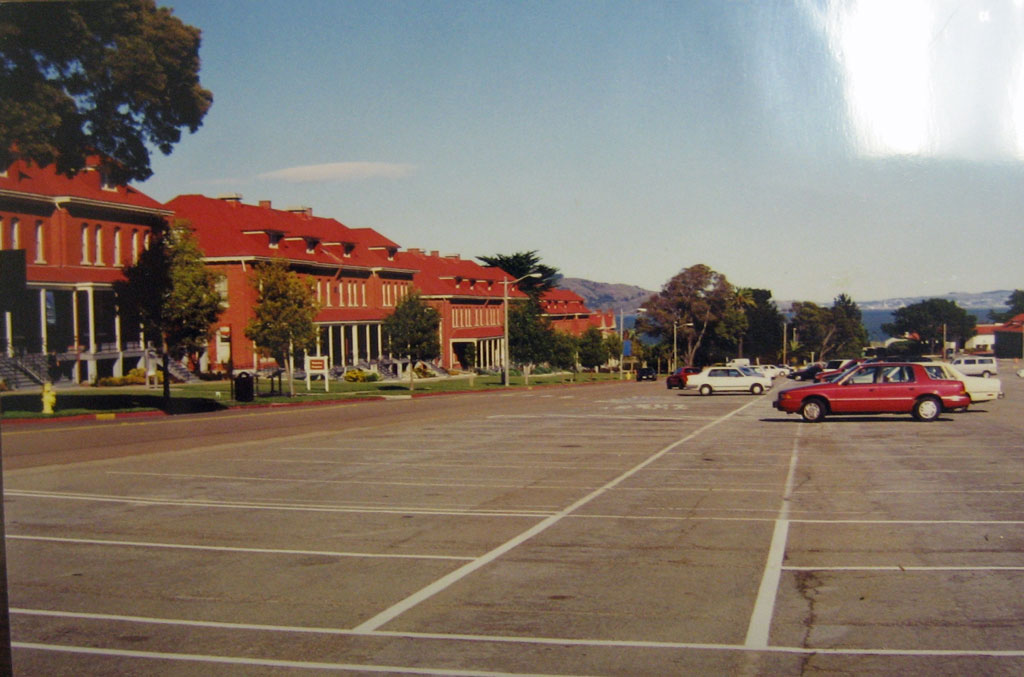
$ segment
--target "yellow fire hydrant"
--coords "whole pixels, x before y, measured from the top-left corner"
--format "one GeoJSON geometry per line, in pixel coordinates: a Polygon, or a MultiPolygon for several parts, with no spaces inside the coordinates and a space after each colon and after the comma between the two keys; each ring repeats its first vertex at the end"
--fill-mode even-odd
{"type": "Polygon", "coordinates": [[[54,391],[50,382],[45,382],[43,386],[42,397],[42,410],[44,414],[53,414],[56,401],[56,394],[54,391]]]}

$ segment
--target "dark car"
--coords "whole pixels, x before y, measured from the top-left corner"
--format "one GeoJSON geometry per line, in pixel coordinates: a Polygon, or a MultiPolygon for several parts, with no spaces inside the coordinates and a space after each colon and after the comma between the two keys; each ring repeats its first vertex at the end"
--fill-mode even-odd
{"type": "Polygon", "coordinates": [[[645,368],[639,368],[636,373],[636,381],[643,381],[647,380],[652,381],[657,381],[657,375],[656,371],[652,368],[643,367],[645,368]]]}
{"type": "Polygon", "coordinates": [[[788,375],[787,378],[797,381],[813,381],[815,376],[825,368],[820,364],[813,364],[801,369],[793,372],[788,375]]]}
{"type": "Polygon", "coordinates": [[[833,382],[796,387],[780,392],[773,405],[776,409],[790,413],[799,413],[807,422],[819,422],[829,414],[868,414],[909,413],[919,421],[934,421],[942,412],[967,408],[971,401],[962,382],[939,377],[941,373],[928,371],[921,363],[878,363],[861,364],[833,382]]]}

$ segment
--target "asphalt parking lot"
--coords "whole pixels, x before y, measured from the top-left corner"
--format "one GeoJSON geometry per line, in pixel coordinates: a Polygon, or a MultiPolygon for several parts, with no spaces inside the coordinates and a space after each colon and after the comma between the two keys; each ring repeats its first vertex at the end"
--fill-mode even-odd
{"type": "Polygon", "coordinates": [[[1002,375],[1007,398],[923,424],[904,416],[832,418],[813,425],[771,409],[774,394],[701,396],[664,388],[664,381],[553,388],[132,422],[3,428],[4,453],[13,459],[49,444],[71,444],[61,463],[7,469],[4,475],[9,585],[15,675],[272,675],[323,672],[408,675],[1024,674],[1024,384],[1005,363],[1002,375]],[[144,439],[148,450],[75,463],[76,448],[137,447],[144,439]]]}

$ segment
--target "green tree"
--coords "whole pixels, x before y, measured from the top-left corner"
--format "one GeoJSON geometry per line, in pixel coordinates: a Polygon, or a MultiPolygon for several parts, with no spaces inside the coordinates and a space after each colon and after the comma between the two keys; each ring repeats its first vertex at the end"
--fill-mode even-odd
{"type": "Polygon", "coordinates": [[[862,323],[860,310],[848,295],[842,294],[835,299],[832,308],[821,307],[812,302],[794,302],[792,307],[793,315],[792,323],[794,332],[794,341],[799,341],[794,353],[804,358],[814,358],[825,360],[834,357],[858,357],[868,343],[867,332],[862,323]]]}
{"type": "Polygon", "coordinates": [[[545,292],[555,287],[559,277],[557,269],[541,263],[537,251],[533,250],[509,255],[497,254],[490,256],[478,256],[477,259],[489,266],[497,267],[515,279],[523,278],[518,283],[519,289],[534,298],[538,298],[545,292]],[[525,277],[536,274],[540,277],[525,277]]]}
{"type": "Polygon", "coordinates": [[[931,298],[899,309],[893,312],[893,322],[882,325],[882,330],[894,337],[915,335],[920,342],[928,345],[930,350],[934,352],[936,345],[945,338],[962,345],[975,334],[975,318],[951,300],[936,298],[931,298]]]}
{"type": "Polygon", "coordinates": [[[843,358],[855,358],[861,355],[865,347],[869,345],[867,329],[863,326],[862,314],[857,304],[846,294],[840,294],[834,301],[831,310],[831,318],[835,331],[833,343],[835,347],[834,355],[843,358]]]}
{"type": "Polygon", "coordinates": [[[604,339],[599,329],[595,327],[590,327],[579,337],[579,361],[582,366],[586,368],[596,368],[607,363],[610,356],[608,343],[604,339]]]}
{"type": "Polygon", "coordinates": [[[311,349],[319,339],[319,331],[314,319],[321,308],[316,301],[312,282],[291,270],[287,261],[281,258],[276,258],[268,262],[257,265],[249,281],[258,293],[253,309],[253,317],[246,326],[244,335],[255,343],[260,353],[283,361],[289,384],[289,396],[295,396],[292,362],[295,351],[311,349]]]}
{"type": "Polygon", "coordinates": [[[528,383],[529,373],[535,365],[551,362],[555,346],[555,332],[548,318],[544,316],[541,306],[535,298],[514,302],[509,307],[509,351],[511,364],[518,364],[523,368],[524,376],[528,383]]]}
{"type": "Polygon", "coordinates": [[[570,369],[575,371],[577,364],[579,348],[577,338],[568,333],[555,330],[554,334],[550,359],[551,366],[558,369],[570,369]]]}
{"type": "MultiPolygon", "coordinates": [[[[682,357],[685,364],[692,364],[704,341],[734,306],[734,289],[724,275],[703,264],[698,264],[683,270],[667,282],[659,293],[649,298],[645,305],[646,313],[637,319],[638,331],[652,335],[673,346],[673,342],[682,344],[682,357]]],[[[725,337],[727,330],[718,337],[725,337]]]]}
{"type": "Polygon", "coordinates": [[[440,343],[438,333],[440,318],[438,311],[424,302],[418,293],[412,292],[404,297],[396,306],[394,311],[384,319],[382,326],[388,351],[394,355],[405,356],[410,359],[409,368],[410,390],[414,388],[413,382],[415,361],[436,359],[440,354],[440,343]]]}
{"type": "Polygon", "coordinates": [[[155,341],[162,353],[163,393],[166,409],[170,399],[169,360],[199,354],[208,343],[212,326],[222,311],[222,299],[216,288],[217,277],[204,265],[202,252],[186,222],[179,222],[170,229],[154,238],[135,264],[124,268],[124,281],[115,283],[114,288],[121,312],[129,322],[136,320],[140,322],[147,341],[155,341]]]}
{"type": "Polygon", "coordinates": [[[1024,290],[1018,289],[1012,292],[1008,298],[1005,305],[1008,306],[1008,310],[1003,312],[995,311],[990,311],[989,316],[993,322],[1005,322],[1020,314],[1024,313],[1024,290]]]}
{"type": "Polygon", "coordinates": [[[71,176],[86,166],[87,157],[99,154],[106,163],[111,180],[119,183],[149,178],[151,146],[168,155],[181,137],[181,128],[196,132],[212,102],[212,94],[199,85],[199,30],[176,19],[169,8],[158,8],[152,0],[118,0],[97,2],[4,2],[0,11],[0,167],[22,157],[43,166],[56,163],[58,172],[71,176]]]}
{"type": "Polygon", "coordinates": [[[747,356],[761,359],[762,361],[771,362],[781,357],[782,343],[782,328],[785,318],[772,299],[772,291],[764,289],[749,289],[750,294],[753,304],[745,309],[748,326],[743,338],[744,349],[747,356]]]}

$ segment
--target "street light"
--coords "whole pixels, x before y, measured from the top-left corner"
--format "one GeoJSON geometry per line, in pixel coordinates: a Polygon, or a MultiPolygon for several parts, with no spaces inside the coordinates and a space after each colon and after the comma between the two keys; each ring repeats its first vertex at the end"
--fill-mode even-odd
{"type": "Polygon", "coordinates": [[[504,382],[505,387],[509,387],[509,363],[510,359],[509,340],[509,322],[508,315],[509,297],[508,288],[510,283],[515,284],[527,278],[542,278],[541,274],[536,272],[527,274],[510,282],[507,278],[502,280],[504,288],[503,300],[504,318],[504,348],[503,352],[504,382]]]}

